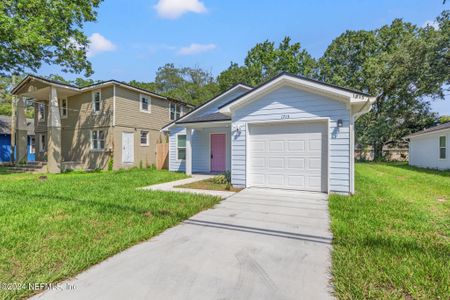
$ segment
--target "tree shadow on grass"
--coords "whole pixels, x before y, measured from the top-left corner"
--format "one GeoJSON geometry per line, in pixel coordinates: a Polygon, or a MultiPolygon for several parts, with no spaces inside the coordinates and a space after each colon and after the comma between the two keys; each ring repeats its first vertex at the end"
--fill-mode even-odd
{"type": "Polygon", "coordinates": [[[450,170],[442,170],[426,168],[422,168],[408,165],[403,163],[404,164],[396,163],[384,163],[386,166],[398,168],[410,171],[420,172],[425,174],[436,175],[450,178],[450,170]]]}

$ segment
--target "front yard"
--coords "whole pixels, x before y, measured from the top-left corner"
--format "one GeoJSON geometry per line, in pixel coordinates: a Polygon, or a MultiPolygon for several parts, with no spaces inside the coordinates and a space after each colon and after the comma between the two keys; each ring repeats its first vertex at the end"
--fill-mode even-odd
{"type": "MultiPolygon", "coordinates": [[[[47,180],[39,180],[40,175],[22,174],[0,174],[0,284],[43,283],[55,282],[70,277],[116,253],[144,240],[156,235],[198,212],[211,207],[218,202],[219,198],[187,194],[144,191],[135,189],[139,187],[184,178],[184,174],[135,169],[128,171],[93,173],[73,173],[54,175],[49,175],[47,180]]],[[[26,288],[8,291],[3,287],[0,291],[0,298],[17,298],[29,296],[32,292],[26,288]]]]}
{"type": "Polygon", "coordinates": [[[357,164],[356,173],[356,195],[352,197],[334,195],[330,197],[330,212],[332,219],[331,225],[334,237],[332,260],[333,282],[338,299],[450,299],[450,172],[442,172],[423,170],[409,167],[403,164],[357,164]]]}

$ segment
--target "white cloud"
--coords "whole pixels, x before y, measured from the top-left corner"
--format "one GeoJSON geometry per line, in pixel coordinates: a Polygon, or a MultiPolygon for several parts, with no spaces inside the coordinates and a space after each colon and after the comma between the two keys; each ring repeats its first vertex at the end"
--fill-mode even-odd
{"type": "Polygon", "coordinates": [[[87,55],[89,57],[91,57],[99,53],[104,52],[113,51],[117,48],[115,44],[114,44],[99,33],[93,33],[89,38],[90,43],[88,48],[87,55]]]}
{"type": "Polygon", "coordinates": [[[434,28],[436,30],[440,29],[439,28],[439,25],[437,21],[433,21],[430,20],[426,21],[423,25],[423,27],[430,26],[434,28]]]}
{"type": "Polygon", "coordinates": [[[206,13],[207,10],[203,3],[199,0],[159,0],[155,7],[157,12],[160,17],[170,19],[175,19],[181,16],[186,13],[190,12],[197,13],[206,13]]]}
{"type": "Polygon", "coordinates": [[[193,55],[209,51],[216,49],[216,45],[214,44],[199,44],[193,43],[188,46],[180,48],[180,49],[178,52],[179,55],[193,55]]]}

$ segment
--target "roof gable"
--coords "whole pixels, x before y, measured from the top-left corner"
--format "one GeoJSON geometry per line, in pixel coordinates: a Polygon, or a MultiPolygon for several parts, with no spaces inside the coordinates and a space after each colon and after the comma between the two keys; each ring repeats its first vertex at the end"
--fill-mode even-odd
{"type": "Polygon", "coordinates": [[[336,100],[347,102],[351,104],[356,103],[365,103],[368,101],[372,102],[376,99],[365,93],[354,90],[333,85],[312,79],[287,73],[281,73],[281,74],[255,88],[252,90],[226,103],[219,108],[219,111],[224,114],[231,114],[231,111],[245,104],[255,100],[268,93],[282,86],[289,86],[314,93],[320,94],[336,100]]]}

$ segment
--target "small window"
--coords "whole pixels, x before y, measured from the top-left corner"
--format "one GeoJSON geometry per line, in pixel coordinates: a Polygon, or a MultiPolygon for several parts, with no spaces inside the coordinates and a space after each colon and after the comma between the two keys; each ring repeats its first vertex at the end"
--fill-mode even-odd
{"type": "Polygon", "coordinates": [[[143,112],[151,112],[151,100],[148,96],[142,95],[140,96],[141,110],[143,112]]]}
{"type": "Polygon", "coordinates": [[[41,122],[45,121],[45,103],[41,102],[40,102],[38,104],[38,121],[42,121],[41,122]]]}
{"type": "Polygon", "coordinates": [[[186,158],[186,135],[180,135],[182,134],[178,135],[177,136],[177,160],[185,160],[186,158]]]}
{"type": "Polygon", "coordinates": [[[141,146],[148,146],[149,144],[149,132],[147,131],[141,131],[140,134],[140,140],[141,146]]]}
{"type": "Polygon", "coordinates": [[[170,103],[170,118],[171,120],[175,120],[179,118],[181,118],[180,117],[182,113],[182,106],[174,103],[170,103]]]}
{"type": "Polygon", "coordinates": [[[44,135],[40,135],[40,144],[39,146],[40,152],[45,152],[46,150],[46,136],[44,135]]]}
{"type": "Polygon", "coordinates": [[[35,138],[36,137],[32,136],[30,138],[30,154],[35,154],[36,150],[36,147],[35,138]]]}
{"type": "Polygon", "coordinates": [[[439,146],[440,156],[439,154],[440,159],[446,159],[446,136],[440,136],[439,139],[439,146]]]}
{"type": "Polygon", "coordinates": [[[101,91],[94,91],[92,94],[93,107],[93,111],[95,112],[99,112],[101,109],[101,91]]]}
{"type": "Polygon", "coordinates": [[[104,150],[105,146],[105,132],[102,130],[92,130],[91,135],[91,149],[94,150],[104,150]]]}
{"type": "Polygon", "coordinates": [[[61,117],[63,118],[67,118],[68,114],[68,102],[67,98],[63,98],[61,101],[61,117]]]}

